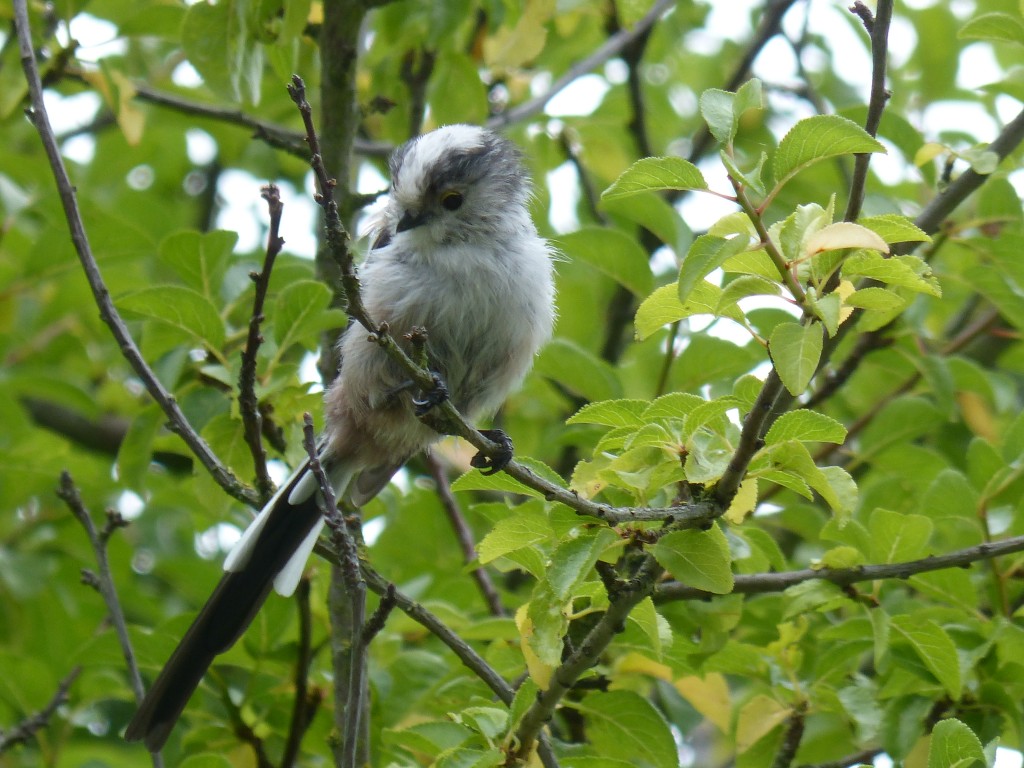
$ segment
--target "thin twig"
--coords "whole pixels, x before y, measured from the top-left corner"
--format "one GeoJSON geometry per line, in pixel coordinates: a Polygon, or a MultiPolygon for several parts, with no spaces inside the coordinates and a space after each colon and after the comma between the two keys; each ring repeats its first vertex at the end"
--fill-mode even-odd
{"type": "MultiPolygon", "coordinates": [[[[145,695],[145,689],[128,631],[126,619],[117,593],[107,556],[107,542],[116,529],[128,525],[118,512],[109,511],[107,521],[102,530],[97,530],[93,521],[69,472],[65,470],[61,473],[60,482],[56,492],[85,530],[96,560],[98,572],[93,573],[83,569],[83,580],[98,590],[105,602],[109,619],[115,630],[131,683],[136,702],[141,702],[145,695]]],[[[155,768],[160,768],[163,764],[162,756],[157,752],[153,752],[150,757],[155,768]]]]}
{"type": "MultiPolygon", "coordinates": [[[[210,119],[223,123],[241,126],[252,130],[255,138],[259,139],[271,146],[295,155],[304,157],[306,153],[302,134],[282,126],[261,120],[238,109],[226,108],[202,103],[185,98],[176,94],[156,89],[144,83],[133,83],[135,97],[142,101],[165,107],[184,114],[210,119]]],[[[385,157],[395,148],[390,144],[356,139],[353,146],[354,151],[360,155],[385,157]]]]}
{"type": "MultiPolygon", "coordinates": [[[[723,88],[727,91],[735,91],[747,80],[753,63],[766,45],[780,31],[782,19],[796,0],[769,0],[762,12],[759,27],[754,37],[745,49],[743,57],[734,70],[732,75],[723,88]]],[[[708,150],[712,142],[712,136],[706,123],[702,123],[693,141],[688,159],[695,164],[708,150]]]]}
{"type": "MultiPolygon", "coordinates": [[[[933,571],[967,567],[974,563],[1024,551],[1024,536],[1017,536],[998,541],[982,543],[943,554],[930,556],[916,560],[838,568],[803,569],[778,573],[742,574],[735,576],[732,594],[758,594],[779,592],[797,584],[814,580],[827,581],[842,587],[860,582],[889,579],[905,579],[914,575],[933,571]]],[[[654,599],[660,602],[678,600],[704,600],[716,597],[710,593],[676,582],[667,582],[658,586],[654,599]]]]}
{"type": "Polygon", "coordinates": [[[69,228],[72,240],[102,318],[110,329],[124,357],[169,418],[173,431],[181,437],[219,485],[231,496],[251,506],[258,506],[258,495],[237,480],[231,471],[221,463],[204,439],[193,429],[171,393],[166,389],[143,358],[126,325],[114,306],[92,251],[77,202],[75,190],[68,175],[47,114],[29,26],[26,0],[15,0],[14,9],[23,69],[29,86],[31,107],[28,113],[39,134],[53,174],[69,228]]]}
{"type": "Polygon", "coordinates": [[[397,597],[395,585],[390,584],[386,592],[380,596],[380,601],[377,608],[367,621],[363,631],[362,641],[364,645],[368,645],[383,629],[390,614],[397,606],[397,597]]]}
{"type": "Polygon", "coordinates": [[[332,541],[340,555],[340,568],[350,612],[346,618],[350,634],[345,645],[350,656],[348,681],[338,681],[338,686],[345,694],[343,711],[336,713],[336,721],[343,736],[343,756],[342,765],[354,767],[358,765],[360,722],[363,716],[366,657],[365,647],[361,640],[365,622],[366,600],[366,583],[361,573],[358,547],[337,507],[333,488],[319,460],[311,414],[305,413],[304,417],[303,444],[309,458],[310,469],[318,481],[324,504],[324,517],[332,532],[332,541]]]}
{"type": "MultiPolygon", "coordinates": [[[[460,507],[451,490],[450,483],[443,465],[431,451],[426,458],[426,464],[435,485],[435,489],[462,550],[464,561],[467,565],[476,559],[475,543],[471,532],[460,507]]],[[[506,613],[499,595],[486,569],[481,566],[472,569],[471,573],[492,615],[505,617],[506,613]]]]}
{"type": "Polygon", "coordinates": [[[61,473],[60,484],[56,492],[85,530],[94,554],[99,571],[97,575],[99,591],[104,599],[111,622],[115,629],[128,670],[131,683],[137,701],[142,701],[145,691],[127,628],[127,623],[119,600],[110,569],[106,551],[106,544],[113,530],[124,525],[123,519],[116,513],[109,513],[108,522],[102,531],[97,530],[76,486],[69,472],[65,470],[61,473]]]}
{"type": "Polygon", "coordinates": [[[241,363],[238,385],[238,399],[245,439],[253,459],[255,469],[256,489],[264,503],[272,495],[274,486],[267,469],[267,456],[262,440],[263,418],[255,391],[258,349],[264,340],[260,330],[264,315],[264,306],[274,263],[285,242],[279,234],[283,208],[278,187],[270,183],[261,190],[261,196],[267,202],[270,220],[267,247],[261,271],[249,273],[255,287],[252,310],[249,322],[246,344],[241,354],[241,363]]]}
{"type": "Polygon", "coordinates": [[[299,620],[298,652],[295,662],[295,671],[294,675],[295,689],[292,713],[286,742],[281,761],[282,768],[289,768],[296,764],[302,737],[308,728],[319,701],[319,697],[311,697],[308,693],[310,664],[313,656],[312,649],[312,620],[310,602],[310,583],[308,578],[301,578],[295,594],[299,620]]]}
{"type": "MultiPolygon", "coordinates": [[[[462,638],[435,615],[400,591],[367,563],[363,563],[362,572],[370,589],[382,597],[390,596],[400,610],[429,631],[450,649],[462,663],[490,688],[502,703],[510,705],[515,695],[513,687],[468,644],[462,638]]],[[[545,768],[558,768],[558,762],[546,736],[541,733],[538,754],[545,768]]],[[[337,554],[318,545],[318,552],[331,561],[337,561],[337,554]]]]}
{"type": "MultiPolygon", "coordinates": [[[[869,29],[871,43],[872,63],[871,83],[867,117],[864,126],[867,133],[873,137],[877,134],[885,106],[891,95],[885,86],[888,49],[888,35],[893,9],[893,0],[878,0],[874,20],[869,29]]],[[[850,188],[849,198],[844,220],[848,222],[856,221],[860,214],[865,194],[868,171],[871,159],[871,153],[863,153],[855,155],[853,179],[850,188]]],[[[838,285],[838,273],[832,277],[838,285]]]]}
{"type": "Polygon", "coordinates": [[[516,731],[516,742],[511,758],[526,761],[543,729],[553,716],[558,705],[583,673],[595,665],[617,633],[621,631],[629,614],[636,605],[653,592],[655,583],[663,570],[653,557],[647,555],[635,576],[610,598],[609,607],[579,645],[562,664],[554,670],[546,690],[541,691],[522,718],[516,731]]]}
{"type": "Polygon", "coordinates": [[[69,690],[80,673],[82,668],[76,665],[58,685],[57,689],[50,701],[38,712],[26,718],[16,725],[0,732],[0,755],[17,745],[27,743],[38,730],[46,727],[53,716],[62,705],[67,702],[69,690]]]}
{"type": "Polygon", "coordinates": [[[556,80],[546,92],[488,120],[485,127],[494,130],[531,118],[540,113],[552,98],[583,75],[602,65],[619,55],[635,40],[647,34],[656,22],[670,9],[675,5],[675,0],[660,0],[630,29],[624,29],[608,38],[597,50],[572,66],[556,80]]]}
{"type": "Polygon", "coordinates": [[[796,707],[787,720],[785,732],[779,749],[775,756],[771,768],[790,768],[803,736],[806,722],[806,703],[801,703],[796,707]]]}

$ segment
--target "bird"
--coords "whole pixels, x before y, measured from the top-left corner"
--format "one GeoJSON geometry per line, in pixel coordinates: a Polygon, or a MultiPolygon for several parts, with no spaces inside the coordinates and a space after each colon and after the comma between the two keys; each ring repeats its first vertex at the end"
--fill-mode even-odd
{"type": "MultiPolygon", "coordinates": [[[[420,417],[438,397],[447,397],[465,417],[474,420],[491,415],[522,382],[540,348],[552,335],[554,320],[553,250],[538,233],[529,213],[532,188],[521,151],[510,139],[474,125],[448,125],[413,138],[395,150],[388,163],[391,182],[386,204],[371,224],[370,250],[359,272],[363,305],[374,323],[387,323],[393,339],[409,347],[408,334],[423,328],[427,359],[439,385],[431,393],[418,391],[402,368],[356,323],[350,323],[339,339],[340,371],[324,395],[325,428],[318,441],[318,459],[337,496],[359,506],[375,496],[411,457],[440,438],[420,417]]],[[[152,753],[161,750],[211,663],[239,639],[273,589],[286,596],[294,592],[323,525],[319,485],[307,460],[282,484],[227,555],[222,578],[143,699],[124,733],[128,741],[142,741],[152,753]]],[[[505,436],[494,431],[500,443],[512,449],[505,436]]]]}

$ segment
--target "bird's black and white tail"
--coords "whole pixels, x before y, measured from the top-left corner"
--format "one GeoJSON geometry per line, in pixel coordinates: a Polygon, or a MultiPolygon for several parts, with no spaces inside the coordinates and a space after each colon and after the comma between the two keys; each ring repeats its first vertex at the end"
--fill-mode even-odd
{"type": "MultiPolygon", "coordinates": [[[[225,574],[153,684],[127,728],[125,738],[130,741],[142,740],[151,752],[161,749],[189,699],[216,656],[228,650],[244,632],[273,588],[285,596],[294,592],[323,524],[319,487],[313,474],[305,462],[281,487],[245,532],[224,562],[225,574]]],[[[340,494],[348,483],[352,473],[334,467],[329,473],[332,484],[340,494]]]]}

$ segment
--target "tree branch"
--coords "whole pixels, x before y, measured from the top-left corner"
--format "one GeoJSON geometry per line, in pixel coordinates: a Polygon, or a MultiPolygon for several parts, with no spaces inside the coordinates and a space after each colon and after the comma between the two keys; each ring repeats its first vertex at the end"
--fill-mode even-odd
{"type": "Polygon", "coordinates": [[[548,688],[540,692],[520,721],[516,734],[515,748],[511,752],[511,758],[526,762],[542,730],[551,719],[558,705],[582,674],[595,665],[616,634],[622,631],[626,619],[634,607],[653,592],[655,583],[663,570],[652,556],[646,556],[635,577],[615,591],[609,593],[610,602],[608,608],[572,654],[553,672],[548,688]]]}
{"type": "MultiPolygon", "coordinates": [[[[145,697],[145,690],[129,635],[125,616],[119,600],[107,556],[107,542],[115,530],[128,524],[117,511],[108,511],[106,524],[102,530],[97,530],[76,486],[69,472],[65,470],[61,473],[60,484],[56,491],[85,531],[97,562],[98,572],[94,574],[83,570],[83,579],[97,588],[105,602],[109,618],[119,642],[137,704],[145,697]]],[[[159,768],[163,765],[162,756],[155,751],[151,756],[154,767],[159,768]]]]}
{"type": "Polygon", "coordinates": [[[14,0],[15,16],[23,69],[29,85],[31,107],[28,114],[38,132],[54,176],[72,240],[102,318],[109,327],[125,358],[142,381],[150,394],[160,405],[169,418],[172,428],[182,438],[219,485],[234,498],[251,506],[259,505],[257,494],[236,479],[231,471],[220,462],[209,446],[191,426],[171,393],[167,391],[143,358],[126,325],[114,306],[91,249],[77,202],[75,190],[70,180],[45,109],[41,82],[33,48],[25,0],[14,0]]]}
{"type": "Polygon", "coordinates": [[[278,186],[269,184],[261,190],[261,196],[267,201],[270,221],[267,247],[261,271],[249,273],[255,285],[255,290],[246,343],[242,352],[238,386],[238,402],[243,425],[244,436],[254,462],[257,491],[263,503],[272,495],[274,486],[267,469],[267,456],[262,442],[263,418],[255,391],[258,350],[263,341],[260,329],[264,316],[264,305],[275,260],[285,243],[279,232],[283,209],[278,186]]]}
{"type": "MultiPolygon", "coordinates": [[[[251,129],[255,137],[273,147],[297,156],[305,157],[307,153],[302,134],[282,126],[263,121],[239,109],[225,108],[194,101],[172,93],[153,88],[143,83],[132,83],[136,98],[141,101],[168,108],[181,113],[251,129]]],[[[364,140],[356,138],[353,143],[353,150],[360,155],[386,157],[395,148],[389,144],[364,140]]]]}
{"type": "Polygon", "coordinates": [[[332,486],[319,460],[314,433],[312,418],[307,412],[304,416],[303,444],[308,454],[310,469],[318,481],[324,504],[324,517],[332,532],[332,541],[340,557],[340,569],[344,582],[347,615],[342,623],[349,636],[336,639],[335,652],[343,651],[347,656],[346,667],[350,676],[344,681],[338,681],[337,692],[343,694],[343,701],[337,702],[344,710],[335,714],[335,721],[343,735],[338,756],[340,766],[354,768],[362,763],[358,754],[361,747],[361,727],[366,701],[364,694],[366,666],[366,646],[362,641],[366,607],[366,583],[361,574],[358,547],[338,509],[332,486]]]}
{"type": "Polygon", "coordinates": [[[295,691],[291,718],[286,742],[281,761],[282,768],[290,768],[296,763],[302,738],[311,722],[320,702],[319,690],[312,696],[309,691],[309,670],[313,655],[312,650],[312,618],[310,606],[310,581],[306,578],[301,578],[295,595],[299,619],[298,651],[295,663],[295,673],[294,677],[295,691]]]}
{"type": "MultiPolygon", "coordinates": [[[[939,555],[935,555],[916,560],[884,564],[876,564],[834,569],[830,568],[815,569],[811,568],[779,573],[741,574],[735,576],[734,588],[730,594],[758,594],[782,591],[794,585],[813,580],[828,581],[842,588],[858,582],[888,579],[905,579],[917,574],[946,569],[967,567],[976,562],[985,561],[1008,554],[1024,551],[1024,536],[1017,536],[994,542],[986,542],[970,547],[939,555]]],[[[716,595],[676,582],[668,582],[658,586],[654,599],[659,602],[678,600],[701,600],[712,599],[716,595]]]]}
{"type": "MultiPolygon", "coordinates": [[[[888,35],[893,9],[893,0],[878,0],[875,18],[869,29],[872,57],[872,69],[870,93],[865,129],[872,137],[876,136],[886,104],[891,95],[885,88],[888,44],[888,35]]],[[[864,198],[868,173],[871,157],[871,153],[862,153],[855,156],[853,180],[851,184],[847,209],[843,219],[848,222],[854,222],[859,217],[864,198]]],[[[835,276],[838,285],[838,272],[835,276]]]]}
{"type": "MultiPolygon", "coordinates": [[[[468,565],[476,559],[475,543],[471,532],[460,507],[452,492],[445,468],[432,452],[426,456],[426,464],[435,484],[435,489],[462,550],[464,562],[468,565]]],[[[472,569],[471,573],[492,615],[497,616],[507,615],[500,598],[487,570],[482,565],[472,569]]]]}
{"type": "Polygon", "coordinates": [[[52,698],[41,710],[9,729],[0,730],[0,755],[18,745],[26,743],[34,736],[35,732],[47,726],[50,720],[61,706],[67,701],[70,688],[81,672],[81,667],[75,666],[58,685],[57,689],[52,698]]]}
{"type": "Polygon", "coordinates": [[[546,92],[488,120],[485,127],[494,130],[526,120],[542,112],[546,105],[552,98],[577,79],[622,53],[631,43],[647,34],[656,22],[670,9],[675,5],[675,0],[657,0],[654,6],[630,29],[624,29],[608,38],[597,50],[571,67],[557,79],[546,92]]]}

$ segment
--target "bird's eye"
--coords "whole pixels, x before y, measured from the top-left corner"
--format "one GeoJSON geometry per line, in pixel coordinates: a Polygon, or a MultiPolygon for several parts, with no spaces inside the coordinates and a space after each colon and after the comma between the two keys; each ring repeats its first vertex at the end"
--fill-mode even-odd
{"type": "Polygon", "coordinates": [[[449,190],[442,193],[440,197],[440,204],[447,210],[454,211],[460,208],[464,200],[463,196],[460,192],[453,190],[449,190]]]}

